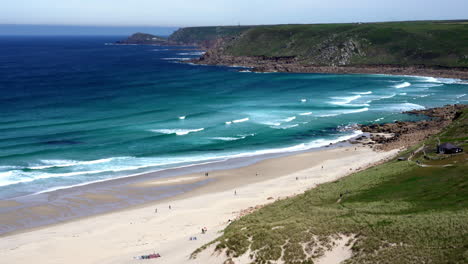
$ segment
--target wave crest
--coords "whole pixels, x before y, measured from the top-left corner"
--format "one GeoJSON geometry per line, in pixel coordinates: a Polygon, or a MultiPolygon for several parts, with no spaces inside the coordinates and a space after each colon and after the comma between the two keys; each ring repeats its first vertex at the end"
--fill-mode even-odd
{"type": "Polygon", "coordinates": [[[394,86],[394,88],[399,89],[411,86],[411,83],[409,82],[403,82],[405,83],[398,84],[394,86]]]}
{"type": "Polygon", "coordinates": [[[196,129],[155,129],[150,131],[164,134],[175,134],[180,136],[182,135],[186,135],[190,133],[199,132],[204,130],[204,128],[200,128],[196,129]]]}

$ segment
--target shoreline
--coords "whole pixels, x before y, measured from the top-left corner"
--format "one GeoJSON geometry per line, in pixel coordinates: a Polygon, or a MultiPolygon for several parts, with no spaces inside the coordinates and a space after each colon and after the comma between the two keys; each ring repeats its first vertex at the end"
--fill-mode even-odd
{"type": "MultiPolygon", "coordinates": [[[[135,257],[159,252],[164,263],[220,263],[224,261],[221,256],[203,254],[195,259],[190,259],[190,255],[197,249],[217,238],[230,222],[277,200],[297,195],[322,183],[335,181],[351,174],[382,163],[397,156],[404,147],[387,150],[381,150],[373,139],[373,134],[378,137],[381,131],[371,131],[366,140],[358,139],[349,140],[344,144],[293,153],[285,153],[276,157],[269,156],[262,160],[252,161],[244,166],[214,170],[212,164],[207,165],[211,167],[208,178],[200,171],[191,171],[176,177],[149,177],[138,181],[126,182],[126,189],[107,186],[109,192],[83,192],[82,196],[88,203],[111,202],[118,198],[128,199],[154,192],[156,186],[167,188],[207,182],[173,196],[164,197],[159,200],[68,221],[35,228],[0,236],[0,252],[4,260],[19,263],[29,263],[33,260],[42,263],[74,263],[139,263],[135,257]],[[57,249],[46,256],[41,252],[50,248],[57,249]],[[202,235],[199,230],[206,227],[210,232],[202,235]],[[78,256],[73,255],[77,250],[83,252],[78,256]],[[195,240],[188,239],[195,236],[199,239],[195,240]]],[[[423,114],[449,121],[451,116],[456,114],[455,105],[438,108],[417,111],[413,114],[423,114]]],[[[82,206],[87,203],[73,198],[72,203],[82,206]]],[[[36,208],[43,211],[45,217],[49,217],[50,211],[43,208],[36,208]]],[[[408,131],[408,136],[415,131],[408,131]]]]}
{"type": "Polygon", "coordinates": [[[354,65],[328,66],[308,65],[291,58],[271,58],[219,55],[213,51],[209,51],[199,58],[187,61],[184,63],[191,63],[199,65],[226,66],[233,67],[235,66],[240,67],[251,68],[253,72],[259,72],[264,73],[273,72],[296,73],[311,73],[334,74],[384,74],[389,75],[412,76],[443,78],[451,78],[464,80],[468,80],[468,68],[432,66],[416,65],[354,65]]]}
{"type": "Polygon", "coordinates": [[[242,157],[236,157],[187,165],[131,175],[80,184],[72,186],[65,186],[49,191],[45,190],[37,193],[6,199],[0,201],[0,238],[40,229],[110,213],[138,208],[169,199],[180,197],[204,186],[215,180],[211,177],[201,177],[196,181],[162,186],[145,186],[136,192],[134,187],[142,183],[160,180],[173,181],[191,175],[203,176],[205,172],[211,173],[225,170],[238,169],[254,165],[262,161],[337,148],[351,145],[349,140],[355,139],[363,133],[353,134],[351,138],[347,138],[328,145],[301,150],[286,152],[266,153],[258,155],[242,157]],[[120,189],[119,193],[112,192],[115,189],[120,189]],[[48,219],[43,219],[46,214],[48,219]]]}
{"type": "MultiPolygon", "coordinates": [[[[228,220],[237,218],[242,210],[250,206],[269,203],[282,198],[300,193],[321,183],[334,180],[394,156],[397,151],[377,152],[366,146],[345,146],[337,148],[327,149],[268,159],[244,167],[217,171],[210,173],[209,178],[217,179],[209,183],[177,196],[135,207],[43,227],[28,231],[0,237],[0,251],[5,260],[15,260],[15,263],[28,263],[33,259],[42,263],[58,263],[76,250],[82,250],[83,255],[78,258],[70,259],[69,263],[133,263],[132,256],[151,253],[155,250],[165,257],[165,263],[180,263],[187,260],[187,256],[200,246],[214,239],[218,234],[212,230],[221,231],[226,225],[228,220]],[[201,236],[198,229],[206,225],[211,232],[195,242],[187,240],[192,235],[201,236]],[[130,247],[122,244],[134,243],[142,236],[151,238],[149,242],[130,247]],[[56,252],[44,257],[38,248],[57,248],[56,252]],[[109,248],[102,251],[96,246],[107,239],[111,240],[106,242],[109,248]],[[111,235],[118,231],[118,236],[111,235]],[[183,254],[175,253],[182,250],[183,254]],[[170,204],[173,209],[167,209],[170,204]],[[154,212],[156,206],[158,211],[154,212]]],[[[171,178],[173,184],[183,181],[195,181],[206,176],[198,174],[190,174],[177,178],[171,178]]],[[[139,187],[158,186],[162,181],[143,181],[139,187]]],[[[112,198],[103,194],[103,197],[95,196],[96,200],[112,198]]]]}

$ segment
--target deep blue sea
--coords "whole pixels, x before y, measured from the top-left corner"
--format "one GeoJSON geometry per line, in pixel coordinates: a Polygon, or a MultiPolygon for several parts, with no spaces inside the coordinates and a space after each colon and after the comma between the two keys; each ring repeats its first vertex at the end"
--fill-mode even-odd
{"type": "Polygon", "coordinates": [[[169,168],[269,153],[287,152],[310,149],[351,137],[360,132],[347,129],[355,123],[388,122],[417,118],[400,113],[405,110],[418,109],[456,103],[467,103],[468,85],[460,80],[379,75],[352,75],[253,73],[244,68],[189,65],[181,61],[200,56],[201,52],[193,47],[129,46],[105,45],[125,37],[0,37],[0,198],[10,198],[169,168]]]}

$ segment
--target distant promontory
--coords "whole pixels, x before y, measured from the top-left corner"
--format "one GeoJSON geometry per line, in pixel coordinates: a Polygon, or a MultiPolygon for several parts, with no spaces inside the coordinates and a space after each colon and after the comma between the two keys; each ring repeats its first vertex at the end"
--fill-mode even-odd
{"type": "Polygon", "coordinates": [[[162,45],[167,44],[168,41],[167,38],[150,34],[144,33],[135,33],[127,38],[127,39],[115,42],[115,44],[128,45],[132,44],[151,45],[162,45]]]}

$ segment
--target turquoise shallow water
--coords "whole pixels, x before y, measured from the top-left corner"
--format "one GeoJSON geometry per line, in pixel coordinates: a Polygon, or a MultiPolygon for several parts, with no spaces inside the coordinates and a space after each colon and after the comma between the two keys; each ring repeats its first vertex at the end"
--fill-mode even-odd
{"type": "Polygon", "coordinates": [[[120,38],[72,37],[3,37],[0,46],[0,198],[11,198],[61,188],[168,168],[254,155],[302,150],[321,146],[350,137],[359,133],[345,128],[357,123],[388,122],[418,118],[402,114],[401,111],[467,102],[468,86],[459,80],[378,75],[348,75],[255,73],[239,68],[188,65],[180,62],[201,55],[192,47],[123,46],[104,45],[120,38]]]}

